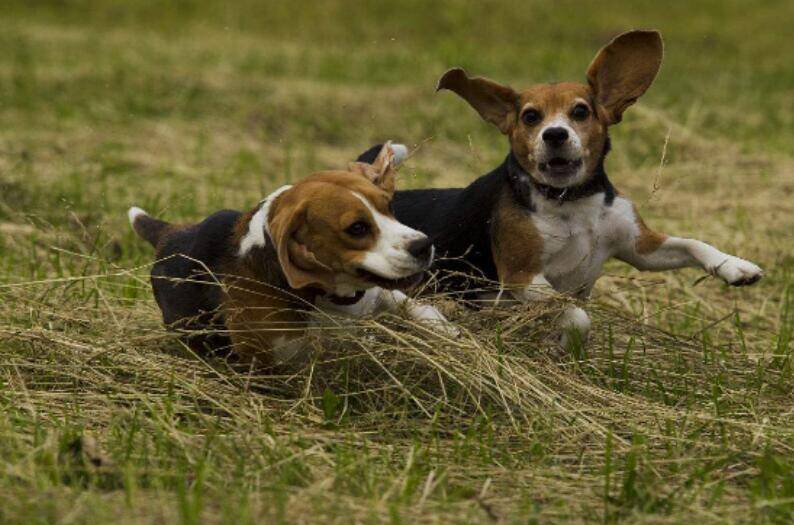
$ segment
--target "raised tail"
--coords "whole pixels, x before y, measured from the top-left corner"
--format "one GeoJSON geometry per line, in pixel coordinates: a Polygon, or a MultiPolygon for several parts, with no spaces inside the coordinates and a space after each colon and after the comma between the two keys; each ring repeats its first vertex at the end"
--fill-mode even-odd
{"type": "MultiPolygon", "coordinates": [[[[361,154],[359,156],[356,160],[359,162],[363,162],[371,164],[375,161],[383,146],[383,144],[377,144],[361,154]]],[[[400,164],[408,157],[408,149],[405,145],[397,143],[392,143],[391,148],[394,154],[393,161],[395,166],[400,164]]]]}
{"type": "Polygon", "coordinates": [[[151,217],[142,209],[138,207],[131,207],[128,211],[128,217],[133,230],[142,238],[149,242],[155,249],[159,243],[163,233],[167,230],[170,224],[164,221],[151,217]]]}

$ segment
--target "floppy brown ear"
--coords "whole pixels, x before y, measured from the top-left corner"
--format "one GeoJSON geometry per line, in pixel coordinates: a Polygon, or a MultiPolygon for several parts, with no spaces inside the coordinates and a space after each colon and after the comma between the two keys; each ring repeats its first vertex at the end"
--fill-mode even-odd
{"type": "Polygon", "coordinates": [[[651,85],[661,65],[663,54],[663,42],[659,31],[638,30],[621,34],[600,50],[589,66],[587,73],[587,79],[600,105],[606,109],[610,125],[621,121],[623,112],[639,98],[651,85]]]}
{"type": "Polygon", "coordinates": [[[391,141],[387,141],[382,147],[378,155],[372,164],[360,162],[353,162],[348,166],[351,171],[360,173],[365,176],[376,185],[388,193],[393,193],[395,190],[395,155],[391,141]]]}
{"type": "Polygon", "coordinates": [[[269,231],[275,245],[279,263],[290,287],[294,289],[298,289],[312,285],[319,286],[327,291],[334,290],[334,272],[328,267],[321,263],[307,247],[296,239],[296,234],[306,220],[306,203],[297,203],[289,200],[277,206],[269,223],[269,231]]]}
{"type": "Polygon", "coordinates": [[[447,89],[452,91],[465,100],[479,113],[482,118],[498,127],[503,134],[507,134],[515,123],[518,106],[518,95],[513,89],[482,77],[476,77],[470,78],[463,69],[459,68],[449,69],[439,80],[435,91],[447,89]]]}

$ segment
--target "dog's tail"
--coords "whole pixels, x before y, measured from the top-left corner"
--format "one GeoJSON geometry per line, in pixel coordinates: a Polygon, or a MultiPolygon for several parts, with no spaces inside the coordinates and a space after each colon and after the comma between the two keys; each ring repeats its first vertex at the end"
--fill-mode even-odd
{"type": "MultiPolygon", "coordinates": [[[[383,146],[383,144],[378,144],[373,146],[361,154],[359,156],[356,160],[359,162],[363,162],[371,164],[375,161],[383,146]]],[[[408,157],[408,149],[405,145],[397,143],[391,143],[391,148],[394,154],[393,161],[395,166],[400,164],[408,157]]]]}
{"type": "Polygon", "coordinates": [[[142,238],[147,241],[156,248],[162,238],[162,234],[172,225],[164,221],[149,216],[146,211],[138,207],[133,206],[128,211],[128,215],[129,221],[134,231],[142,238]]]}

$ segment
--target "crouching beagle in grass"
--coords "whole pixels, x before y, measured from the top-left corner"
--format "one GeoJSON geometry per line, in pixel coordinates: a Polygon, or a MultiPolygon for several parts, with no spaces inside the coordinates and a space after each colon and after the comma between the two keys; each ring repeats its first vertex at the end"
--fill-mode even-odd
{"type": "Polygon", "coordinates": [[[318,172],[293,185],[280,187],[247,213],[227,210],[217,212],[196,225],[176,226],[152,217],[136,206],[129,210],[129,219],[135,232],[155,247],[157,260],[150,271],[153,291],[167,326],[186,331],[188,341],[195,350],[231,348],[237,355],[264,365],[280,363],[302,350],[294,344],[310,324],[311,310],[332,311],[358,316],[404,308],[411,318],[453,331],[441,314],[431,306],[417,304],[401,291],[417,284],[435,256],[432,241],[424,234],[397,222],[390,209],[395,185],[394,165],[405,156],[405,149],[385,144],[371,164],[353,162],[347,171],[318,172]]]}
{"type": "MultiPolygon", "coordinates": [[[[536,85],[519,92],[488,79],[468,76],[462,69],[450,69],[439,80],[437,90],[448,89],[467,101],[484,119],[497,127],[509,139],[510,151],[503,163],[465,188],[411,190],[397,192],[394,201],[395,215],[400,221],[431,236],[441,257],[435,267],[450,272],[480,275],[500,283],[502,292],[481,299],[509,296],[521,302],[535,301],[556,291],[587,299],[607,259],[615,257],[641,270],[655,271],[697,266],[733,285],[750,285],[763,277],[758,265],[720,251],[704,242],[662,234],[647,228],[631,201],[617,192],[606,175],[604,161],[610,147],[608,128],[620,122],[623,112],[649,88],[662,62],[663,46],[660,34],[654,31],[632,31],[620,35],[598,52],[586,73],[587,83],[566,82],[536,85]]],[[[575,332],[584,337],[589,329],[589,317],[581,308],[571,306],[562,314],[563,342],[575,332]]],[[[450,279],[451,287],[463,292],[471,286],[467,280],[450,279]]],[[[361,155],[360,161],[375,156],[378,146],[361,155]]]]}

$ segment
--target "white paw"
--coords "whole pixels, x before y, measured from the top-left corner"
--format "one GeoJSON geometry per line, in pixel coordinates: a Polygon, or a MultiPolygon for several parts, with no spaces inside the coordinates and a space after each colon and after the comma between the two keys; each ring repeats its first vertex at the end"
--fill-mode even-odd
{"type": "Polygon", "coordinates": [[[513,291],[513,296],[518,300],[522,302],[533,302],[548,299],[553,297],[557,294],[554,289],[547,279],[541,274],[534,276],[531,283],[527,285],[522,289],[513,291]]]}
{"type": "Polygon", "coordinates": [[[282,365],[287,363],[300,364],[307,362],[312,355],[311,347],[306,345],[306,340],[302,338],[289,339],[283,335],[275,339],[272,343],[272,356],[275,364],[282,365]]]}
{"type": "Polygon", "coordinates": [[[476,295],[476,302],[479,306],[484,308],[488,307],[492,308],[499,307],[509,307],[518,304],[522,302],[515,298],[513,293],[503,290],[497,292],[493,291],[489,292],[481,292],[476,295]]]}
{"type": "Polygon", "coordinates": [[[588,315],[582,308],[571,306],[564,311],[559,321],[559,325],[562,330],[560,344],[564,349],[568,349],[570,345],[578,341],[583,344],[587,339],[591,325],[590,319],[588,315]]]}
{"type": "Polygon", "coordinates": [[[763,274],[763,270],[758,266],[751,262],[734,256],[728,256],[728,258],[715,267],[713,273],[722,279],[727,283],[734,286],[741,286],[753,284],[762,278],[763,274]]]}
{"type": "Polygon", "coordinates": [[[429,305],[413,305],[411,313],[412,317],[427,327],[444,336],[452,338],[457,338],[460,334],[460,330],[447,320],[445,316],[438,310],[434,307],[429,305]]]}

